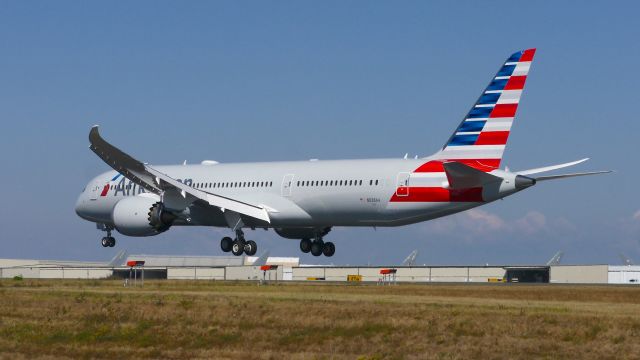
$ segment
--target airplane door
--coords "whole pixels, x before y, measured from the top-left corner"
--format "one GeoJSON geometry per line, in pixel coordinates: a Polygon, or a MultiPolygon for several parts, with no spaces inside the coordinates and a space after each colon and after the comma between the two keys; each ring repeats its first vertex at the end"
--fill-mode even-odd
{"type": "Polygon", "coordinates": [[[408,196],[409,194],[409,183],[410,173],[406,172],[402,172],[397,175],[397,184],[396,195],[399,196],[408,196]]]}
{"type": "Polygon", "coordinates": [[[294,174],[288,174],[284,176],[282,183],[281,192],[282,190],[282,196],[288,197],[291,196],[291,189],[293,185],[293,182],[294,174]]]}

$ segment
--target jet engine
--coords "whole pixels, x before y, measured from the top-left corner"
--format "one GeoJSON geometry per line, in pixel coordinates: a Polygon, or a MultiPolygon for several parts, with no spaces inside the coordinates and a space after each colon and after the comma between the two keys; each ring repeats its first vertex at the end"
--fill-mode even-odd
{"type": "Polygon", "coordinates": [[[123,199],[117,202],[114,207],[112,213],[112,219],[115,227],[120,233],[130,236],[150,236],[159,234],[169,229],[176,218],[176,215],[166,209],[163,203],[148,197],[137,196],[123,199]]]}

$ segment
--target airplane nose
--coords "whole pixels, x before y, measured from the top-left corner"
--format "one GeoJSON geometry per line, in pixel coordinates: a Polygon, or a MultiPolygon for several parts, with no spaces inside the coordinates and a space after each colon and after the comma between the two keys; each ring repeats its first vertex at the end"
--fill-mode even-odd
{"type": "Polygon", "coordinates": [[[77,200],[74,208],[76,213],[79,217],[84,218],[83,216],[85,208],[83,194],[81,194],[78,198],[77,200]]]}

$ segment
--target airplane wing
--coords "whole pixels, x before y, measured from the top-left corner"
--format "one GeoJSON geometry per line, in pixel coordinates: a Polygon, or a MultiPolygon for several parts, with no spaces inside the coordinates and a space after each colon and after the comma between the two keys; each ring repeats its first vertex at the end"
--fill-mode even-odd
{"type": "Polygon", "coordinates": [[[190,198],[194,201],[202,200],[211,205],[225,210],[229,210],[270,223],[267,211],[264,207],[222,196],[188,186],[142,162],[135,159],[104,140],[99,134],[98,125],[92,127],[89,135],[90,149],[112,168],[146,190],[161,195],[169,193],[179,194],[184,198],[190,198]]]}

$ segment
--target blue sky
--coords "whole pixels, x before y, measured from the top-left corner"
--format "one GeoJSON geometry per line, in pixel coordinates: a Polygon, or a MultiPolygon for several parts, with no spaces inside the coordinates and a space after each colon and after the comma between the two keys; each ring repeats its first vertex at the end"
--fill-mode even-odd
{"type": "MultiPolygon", "coordinates": [[[[220,254],[218,242],[226,229],[180,228],[152,238],[128,238],[119,234],[117,248],[104,250],[98,243],[103,235],[73,213],[75,198],[90,178],[108,168],[88,148],[87,134],[92,124],[100,124],[105,137],[141,160],[155,164],[214,159],[222,162],[385,157],[432,154],[444,143],[505,58],[514,51],[531,47],[538,48],[503,162],[513,170],[535,167],[589,157],[593,159],[575,170],[614,169],[616,174],[545,183],[509,198],[460,215],[406,227],[387,229],[336,229],[326,238],[336,242],[337,254],[330,260],[303,255],[303,262],[333,262],[339,264],[391,263],[401,261],[413,248],[421,251],[417,262],[433,264],[539,263],[564,249],[566,262],[619,263],[618,251],[640,262],[640,208],[636,186],[640,173],[637,164],[639,123],[637,117],[640,52],[636,2],[558,2],[379,2],[365,1],[307,2],[38,2],[4,1],[0,3],[0,140],[2,203],[0,207],[0,257],[80,259],[107,259],[122,247],[133,253],[220,254]]],[[[298,243],[260,230],[248,235],[275,255],[299,256],[298,243]]]]}

